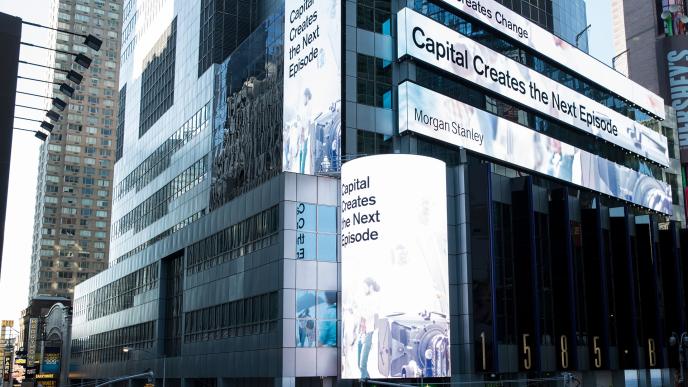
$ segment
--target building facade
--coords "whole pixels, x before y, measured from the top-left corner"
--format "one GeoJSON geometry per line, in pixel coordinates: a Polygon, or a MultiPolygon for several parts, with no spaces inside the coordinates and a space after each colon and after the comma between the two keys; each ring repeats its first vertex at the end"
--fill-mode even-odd
{"type": "MultiPolygon", "coordinates": [[[[121,24],[122,2],[117,0],[99,1],[63,0],[51,3],[54,27],[83,34],[93,34],[104,42],[100,51],[95,52],[82,44],[81,38],[60,32],[54,33],[56,49],[66,52],[85,53],[93,59],[91,67],[85,71],[72,61],[72,56],[63,52],[51,53],[49,59],[50,66],[63,70],[75,69],[84,75],[80,84],[75,86],[76,91],[48,139],[41,147],[35,212],[29,298],[45,295],[72,297],[75,285],[107,267],[108,258],[113,174],[115,155],[115,133],[118,109],[117,78],[119,67],[119,48],[121,24]]],[[[65,73],[56,70],[53,81],[65,81],[65,73]]],[[[57,96],[59,91],[56,85],[54,91],[57,96]]]]}
{"type": "Polygon", "coordinates": [[[570,1],[562,0],[498,0],[498,2],[520,14],[570,43],[574,45],[578,43],[577,47],[584,51],[588,52],[588,37],[587,33],[583,33],[587,26],[587,16],[584,0],[574,0],[570,1]]]}
{"type": "MultiPolygon", "coordinates": [[[[686,234],[672,217],[678,204],[664,172],[671,167],[670,143],[658,128],[672,125],[662,99],[497,2],[484,0],[478,5],[446,1],[377,2],[320,0],[297,2],[207,0],[188,2],[130,0],[124,4],[117,160],[109,267],[75,289],[70,372],[72,383],[153,370],[159,383],[174,386],[320,386],[359,384],[358,379],[423,376],[435,382],[480,381],[491,383],[514,379],[551,378],[550,385],[563,384],[562,373],[571,372],[585,385],[666,385],[672,382],[678,351],[669,345],[671,333],[686,331],[686,234]],[[447,287],[448,311],[422,310],[424,328],[403,322],[400,314],[369,307],[354,328],[345,321],[357,312],[344,305],[343,250],[352,240],[364,249],[385,230],[374,225],[380,216],[374,209],[352,221],[371,223],[371,229],[353,236],[345,211],[377,204],[365,176],[344,183],[338,172],[353,159],[390,153],[426,156],[443,161],[445,181],[434,192],[447,200],[436,228],[447,232],[442,278],[447,287]],[[431,329],[435,333],[432,349],[420,336],[431,329]]],[[[380,292],[376,278],[396,275],[405,289],[429,285],[380,263],[388,258],[401,266],[412,260],[400,250],[419,242],[413,231],[421,227],[411,222],[394,224],[412,233],[387,255],[369,252],[364,297],[380,292]]],[[[401,213],[409,191],[394,191],[401,213]]],[[[431,222],[421,212],[418,224],[431,222]]],[[[434,204],[421,200],[421,210],[434,204]]]]}

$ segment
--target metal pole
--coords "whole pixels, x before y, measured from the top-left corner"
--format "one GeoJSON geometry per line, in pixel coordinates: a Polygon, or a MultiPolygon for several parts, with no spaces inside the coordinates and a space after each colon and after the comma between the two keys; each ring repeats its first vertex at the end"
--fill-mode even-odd
{"type": "Polygon", "coordinates": [[[163,355],[163,380],[162,387],[166,387],[166,357],[167,356],[163,355]]]}

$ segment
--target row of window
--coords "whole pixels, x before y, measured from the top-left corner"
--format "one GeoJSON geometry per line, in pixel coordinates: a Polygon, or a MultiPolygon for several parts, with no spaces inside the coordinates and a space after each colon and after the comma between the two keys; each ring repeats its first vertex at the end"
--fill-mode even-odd
{"type": "Polygon", "coordinates": [[[191,245],[187,249],[187,272],[192,273],[199,272],[273,244],[277,241],[277,233],[279,225],[279,206],[274,206],[191,245]]]}
{"type": "MultiPolygon", "coordinates": [[[[93,237],[101,239],[107,238],[107,232],[103,231],[79,230],[78,235],[82,237],[93,237]]],[[[61,235],[67,235],[76,236],[78,231],[74,228],[62,228],[60,231],[61,235]]],[[[46,235],[48,236],[52,235],[56,235],[55,228],[42,228],[42,235],[46,235]]],[[[48,244],[53,245],[46,238],[40,242],[45,245],[48,244]]]]}
{"type": "MultiPolygon", "coordinates": [[[[110,157],[111,153],[110,149],[102,148],[98,148],[91,146],[84,146],[83,149],[84,153],[88,155],[95,155],[97,154],[102,157],[110,157]]],[[[82,153],[82,147],[77,145],[65,145],[65,152],[78,153],[82,153]]],[[[48,144],[48,150],[52,152],[62,152],[62,146],[58,144],[54,144],[50,143],[52,144],[48,144]]]]}
{"type": "Polygon", "coordinates": [[[86,314],[87,320],[92,320],[133,307],[135,296],[155,288],[158,286],[158,262],[149,265],[127,275],[75,300],[74,305],[74,314],[77,316],[86,314]]]}
{"type": "Polygon", "coordinates": [[[144,250],[146,248],[180,230],[199,219],[205,215],[205,209],[203,209],[166,230],[145,242],[139,245],[135,248],[124,254],[119,257],[111,262],[110,265],[113,266],[144,250]]]}
{"type": "Polygon", "coordinates": [[[153,341],[155,337],[155,320],[143,323],[129,326],[93,335],[83,338],[73,339],[71,347],[71,358],[83,364],[93,364],[123,361],[128,360],[136,350],[123,352],[124,347],[143,350],[148,349],[153,347],[153,341]]]}
{"type": "MultiPolygon", "coordinates": [[[[75,194],[80,191],[82,195],[87,197],[91,196],[95,194],[99,197],[104,198],[108,198],[108,190],[100,190],[94,191],[94,189],[89,187],[78,188],[71,186],[62,186],[62,193],[75,194]]],[[[56,193],[60,191],[59,188],[61,187],[58,185],[50,184],[46,184],[45,193],[56,193]]]]}
{"type": "MultiPolygon", "coordinates": [[[[79,203],[79,199],[72,197],[62,197],[61,204],[72,205],[76,205],[79,203]]],[[[58,197],[50,196],[44,196],[44,203],[58,204],[58,197]]],[[[82,206],[92,206],[95,202],[92,199],[85,198],[80,200],[82,206]]],[[[104,200],[97,200],[95,201],[97,207],[102,207],[104,208],[108,206],[108,201],[104,200]]]]}
{"type": "MultiPolygon", "coordinates": [[[[169,167],[172,155],[176,152],[209,125],[211,104],[209,102],[198,111],[148,157],[140,164],[115,187],[114,196],[114,200],[119,200],[127,193],[133,189],[138,191],[147,185],[169,167]]],[[[118,126],[118,150],[120,145],[119,135],[120,135],[118,126]]]]}
{"type": "MultiPolygon", "coordinates": [[[[67,225],[76,225],[77,219],[69,217],[61,217],[60,220],[60,224],[67,225]]],[[[57,224],[57,218],[53,217],[44,217],[43,224],[57,224]]],[[[107,221],[100,221],[96,220],[94,223],[96,228],[107,228],[107,221]]],[[[89,220],[85,219],[79,219],[79,226],[89,226],[89,220]]],[[[63,228],[60,234],[69,235],[63,228]]],[[[52,235],[53,235],[53,232],[43,232],[52,235]]]]}
{"type": "MultiPolygon", "coordinates": [[[[60,257],[70,258],[74,257],[83,258],[88,258],[91,256],[91,252],[87,251],[77,248],[70,250],[65,248],[61,248],[58,252],[60,257]]],[[[52,267],[53,263],[51,262],[55,262],[56,267],[62,266],[63,267],[70,267],[76,263],[71,263],[68,261],[57,261],[49,260],[50,266],[52,267]]],[[[94,252],[93,255],[94,258],[100,260],[105,260],[105,252],[94,252]]],[[[54,250],[40,250],[40,256],[50,256],[54,255],[54,250]]],[[[105,264],[100,268],[101,270],[105,268],[105,264]]]]}
{"type": "Polygon", "coordinates": [[[192,342],[213,340],[231,337],[238,337],[275,331],[277,325],[279,314],[278,292],[273,292],[234,301],[185,313],[184,342],[192,342]]]}
{"type": "Polygon", "coordinates": [[[112,235],[116,238],[133,229],[135,234],[167,214],[170,202],[183,194],[204,180],[207,174],[206,157],[204,157],[185,170],[171,181],[113,224],[112,231],[112,235]]]}
{"type": "MultiPolygon", "coordinates": [[[[74,262],[63,260],[42,259],[40,262],[40,268],[53,268],[82,269],[93,269],[100,270],[104,269],[104,262],[94,262],[81,260],[74,262]]],[[[85,257],[88,258],[88,256],[85,257]]]]}
{"type": "MultiPolygon", "coordinates": [[[[64,183],[73,184],[77,184],[90,185],[96,185],[100,187],[108,187],[110,184],[110,180],[98,179],[91,177],[86,176],[84,177],[66,175],[62,177],[64,178],[64,183]]],[[[52,183],[57,183],[61,182],[60,176],[46,175],[46,181],[52,183]]]]}

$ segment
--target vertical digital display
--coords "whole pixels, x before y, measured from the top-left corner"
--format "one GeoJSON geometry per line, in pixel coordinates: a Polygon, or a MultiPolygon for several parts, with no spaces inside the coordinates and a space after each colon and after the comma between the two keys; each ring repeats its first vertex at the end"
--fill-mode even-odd
{"type": "Polygon", "coordinates": [[[341,152],[341,0],[287,0],[285,4],[284,55],[283,136],[283,171],[308,174],[338,170],[341,152]]]}
{"type": "Polygon", "coordinates": [[[446,180],[446,168],[444,162],[426,157],[410,155],[379,155],[352,160],[343,166],[341,185],[342,325],[341,356],[342,378],[353,379],[368,378],[450,377],[448,262],[446,180]]]}

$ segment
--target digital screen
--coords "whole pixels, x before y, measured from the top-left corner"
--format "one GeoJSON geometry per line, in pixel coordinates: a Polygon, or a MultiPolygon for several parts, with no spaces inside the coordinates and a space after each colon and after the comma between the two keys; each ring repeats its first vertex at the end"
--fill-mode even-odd
{"type": "Polygon", "coordinates": [[[46,374],[46,373],[59,374],[60,372],[60,361],[61,355],[59,347],[45,347],[41,367],[41,373],[46,374]]]}
{"type": "Polygon", "coordinates": [[[671,38],[662,40],[666,61],[665,68],[660,69],[660,78],[664,75],[667,80],[664,95],[671,99],[671,105],[676,111],[676,117],[679,142],[679,146],[682,148],[688,147],[688,96],[685,92],[686,88],[685,81],[685,76],[688,72],[688,36],[684,35],[679,35],[671,38]]]}
{"type": "Polygon", "coordinates": [[[446,4],[510,37],[520,43],[547,57],[620,96],[661,118],[665,120],[664,102],[662,98],[629,79],[625,76],[574,46],[493,0],[441,0],[446,4]]]}
{"type": "Polygon", "coordinates": [[[286,0],[285,8],[284,53],[283,140],[283,171],[308,174],[339,170],[341,153],[341,0],[286,0]]]}
{"type": "Polygon", "coordinates": [[[623,115],[499,53],[494,51],[451,29],[408,8],[403,8],[398,14],[398,57],[409,55],[444,70],[567,124],[617,145],[665,166],[669,166],[667,139],[662,135],[623,115]]]}
{"type": "Polygon", "coordinates": [[[409,82],[399,85],[399,132],[411,131],[479,153],[521,167],[667,214],[672,215],[671,186],[651,177],[539,133],[530,129],[409,82]]]}
{"type": "Polygon", "coordinates": [[[341,238],[342,282],[341,374],[344,379],[445,377],[451,375],[450,359],[446,176],[446,167],[443,161],[421,156],[393,154],[359,158],[343,165],[341,179],[341,238]]]}

